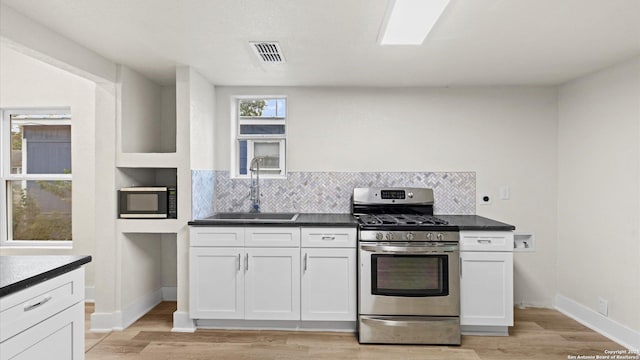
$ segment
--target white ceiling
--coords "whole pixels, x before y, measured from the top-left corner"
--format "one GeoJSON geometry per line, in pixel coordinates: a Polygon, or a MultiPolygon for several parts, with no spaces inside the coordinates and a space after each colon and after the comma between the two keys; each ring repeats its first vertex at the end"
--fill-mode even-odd
{"type": "Polygon", "coordinates": [[[161,83],[173,83],[176,65],[190,65],[217,85],[387,86],[534,85],[558,84],[640,54],[640,0],[453,0],[422,46],[379,46],[376,41],[388,0],[0,0],[17,11],[116,62],[128,65],[161,83]],[[247,43],[253,40],[280,41],[287,62],[283,64],[261,65],[247,43]]]}

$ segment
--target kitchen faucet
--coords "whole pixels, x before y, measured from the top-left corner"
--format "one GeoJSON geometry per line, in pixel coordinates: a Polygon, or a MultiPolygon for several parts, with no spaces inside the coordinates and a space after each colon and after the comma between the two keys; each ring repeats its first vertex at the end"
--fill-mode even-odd
{"type": "Polygon", "coordinates": [[[249,167],[251,183],[250,188],[250,197],[252,204],[250,212],[259,213],[260,211],[260,186],[259,182],[260,164],[264,159],[264,157],[254,157],[251,161],[249,167]],[[254,170],[256,175],[255,181],[254,179],[254,170]]]}

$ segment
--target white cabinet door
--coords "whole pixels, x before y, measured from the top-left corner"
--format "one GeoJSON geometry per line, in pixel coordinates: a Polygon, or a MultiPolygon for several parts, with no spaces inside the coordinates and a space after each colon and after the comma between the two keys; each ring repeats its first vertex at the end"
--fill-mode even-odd
{"type": "Polygon", "coordinates": [[[190,314],[192,318],[203,319],[244,319],[244,271],[245,252],[243,248],[190,247],[190,314]]]}
{"type": "Polygon", "coordinates": [[[245,319],[250,320],[300,320],[300,248],[246,248],[247,260],[245,274],[245,319]]]}
{"type": "Polygon", "coordinates": [[[502,326],[513,326],[513,254],[509,252],[460,252],[461,264],[461,325],[502,326]]]}
{"type": "Polygon", "coordinates": [[[356,296],[357,292],[356,275],[356,249],[345,248],[341,249],[302,248],[302,309],[301,314],[302,320],[317,320],[356,321],[356,296]]]}

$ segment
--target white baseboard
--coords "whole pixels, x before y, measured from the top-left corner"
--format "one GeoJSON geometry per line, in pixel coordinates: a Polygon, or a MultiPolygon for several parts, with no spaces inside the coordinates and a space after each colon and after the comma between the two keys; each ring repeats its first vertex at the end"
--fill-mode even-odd
{"type": "Polygon", "coordinates": [[[116,324],[115,313],[101,313],[93,312],[90,317],[90,331],[100,333],[111,332],[114,328],[116,324]]]}
{"type": "Polygon", "coordinates": [[[612,340],[632,351],[638,351],[640,348],[640,332],[632,329],[600,314],[593,310],[569,298],[560,294],[556,294],[555,301],[555,309],[612,340]]]}
{"type": "Polygon", "coordinates": [[[163,287],[161,288],[162,294],[162,300],[165,301],[177,301],[177,289],[176,285],[171,287],[163,287]]]}
{"type": "Polygon", "coordinates": [[[177,311],[173,313],[173,325],[172,332],[196,332],[195,320],[191,319],[188,312],[177,311]]]}
{"type": "Polygon", "coordinates": [[[162,289],[159,289],[142,297],[122,312],[121,329],[115,328],[118,330],[124,329],[128,327],[148,312],[154,307],[159,304],[163,300],[162,293],[162,289]]]}

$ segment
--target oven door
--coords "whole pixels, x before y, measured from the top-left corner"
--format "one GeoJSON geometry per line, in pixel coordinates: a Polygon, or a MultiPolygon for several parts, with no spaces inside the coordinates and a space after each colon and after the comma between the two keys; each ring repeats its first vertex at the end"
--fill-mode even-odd
{"type": "Polygon", "coordinates": [[[434,243],[377,243],[361,242],[359,249],[360,266],[359,279],[359,314],[364,315],[417,315],[440,316],[460,316],[459,285],[459,248],[457,244],[434,243]]]}

